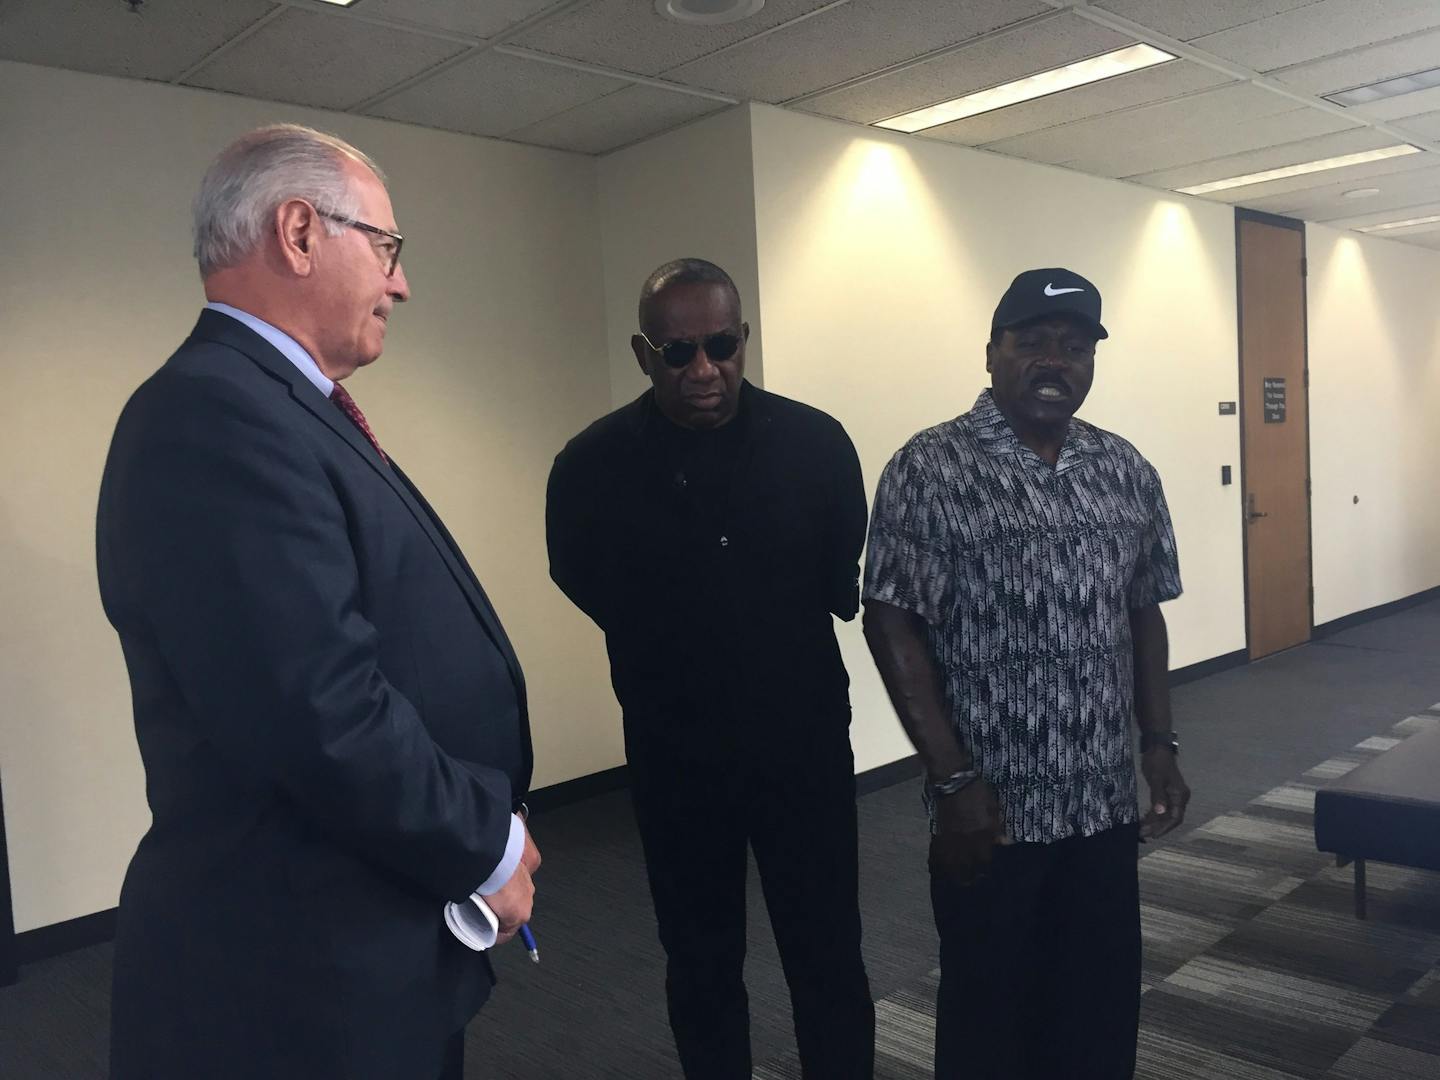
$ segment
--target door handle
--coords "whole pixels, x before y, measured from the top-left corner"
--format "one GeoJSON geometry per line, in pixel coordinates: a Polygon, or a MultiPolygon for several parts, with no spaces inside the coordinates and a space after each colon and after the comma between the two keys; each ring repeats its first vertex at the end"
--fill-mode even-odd
{"type": "Polygon", "coordinates": [[[1256,509],[1256,496],[1252,493],[1247,496],[1246,522],[1248,523],[1268,516],[1267,512],[1261,512],[1256,509]]]}

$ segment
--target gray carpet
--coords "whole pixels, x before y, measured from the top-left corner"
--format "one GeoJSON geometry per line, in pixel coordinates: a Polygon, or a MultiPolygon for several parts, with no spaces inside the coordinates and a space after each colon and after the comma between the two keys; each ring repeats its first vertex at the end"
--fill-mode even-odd
{"type": "MultiPolygon", "coordinates": [[[[1219,816],[1141,858],[1140,871],[1145,952],[1137,1080],[1430,1080],[1440,1079],[1440,875],[1374,864],[1369,868],[1369,917],[1363,922],[1353,916],[1352,871],[1339,869],[1314,847],[1312,814],[1316,789],[1426,727],[1440,727],[1440,704],[1264,793],[1241,810],[1219,816]]],[[[923,1080],[931,1075],[937,969],[877,1002],[877,1080],[923,1080]]],[[[755,1080],[797,1080],[801,1075],[793,1050],[758,1068],[755,1080]]]]}
{"type": "MultiPolygon", "coordinates": [[[[546,860],[540,880],[535,926],[544,962],[536,969],[515,949],[498,956],[502,986],[468,1031],[468,1080],[527,1080],[674,1077],[677,1073],[662,1001],[663,964],[627,796],[616,793],[545,814],[534,823],[546,860]]],[[[1195,796],[1184,832],[1148,856],[1146,862],[1207,838],[1197,826],[1233,811],[1440,699],[1440,601],[1346,631],[1330,639],[1176,689],[1176,724],[1184,739],[1183,764],[1195,796]]],[[[924,874],[926,835],[917,789],[908,781],[860,799],[862,892],[867,964],[883,1018],[901,1007],[932,1002],[936,944],[924,874]]],[[[105,1075],[110,946],[97,946],[24,967],[18,985],[0,990],[0,1076],[8,1080],[87,1080],[105,1075]]],[[[753,887],[748,968],[756,1062],[782,1061],[792,1044],[788,999],[758,889],[753,887]]],[[[1146,978],[1173,975],[1184,961],[1186,927],[1203,937],[1219,930],[1185,918],[1180,906],[1177,944],[1164,945],[1153,922],[1146,978]]],[[[1363,1064],[1363,1056],[1404,1053],[1404,1044],[1362,1037],[1352,1048],[1354,1067],[1344,1080],[1408,1074],[1363,1064]]],[[[1340,912],[1348,901],[1344,874],[1329,881],[1323,870],[1296,886],[1287,902],[1294,905],[1329,884],[1340,912]]],[[[1386,885],[1385,868],[1373,866],[1376,891],[1413,890],[1420,911],[1440,908],[1434,882],[1386,885]]],[[[1197,1071],[1149,1076],[1245,1077],[1196,1065],[1197,1071]]],[[[1433,984],[1416,992],[1422,1005],[1440,993],[1433,984]]],[[[1209,902],[1197,884],[1192,907],[1209,902]]],[[[1394,1030],[1403,1030],[1408,1014],[1401,1009],[1394,1030]]]]}

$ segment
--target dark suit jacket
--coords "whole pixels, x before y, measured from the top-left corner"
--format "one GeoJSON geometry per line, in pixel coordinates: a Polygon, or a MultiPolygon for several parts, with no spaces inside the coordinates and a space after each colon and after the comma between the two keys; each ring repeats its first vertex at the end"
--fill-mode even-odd
{"type": "Polygon", "coordinates": [[[448,533],[398,468],[388,467],[348,419],[271,345],[229,316],[206,310],[186,343],[131,397],[118,422],[100,491],[97,548],[101,594],[126,658],[153,822],[131,862],[122,893],[116,938],[111,1069],[116,1078],[431,1079],[440,1072],[443,1041],[474,1015],[494,982],[487,960],[454,940],[443,923],[444,901],[463,899],[489,876],[504,853],[512,808],[528,789],[531,755],[522,673],[493,609],[448,533]]]}

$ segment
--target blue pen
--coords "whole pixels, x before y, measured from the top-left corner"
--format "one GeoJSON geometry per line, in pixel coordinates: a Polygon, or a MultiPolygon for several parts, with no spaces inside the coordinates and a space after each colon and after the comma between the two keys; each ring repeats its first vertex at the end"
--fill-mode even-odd
{"type": "Polygon", "coordinates": [[[519,935],[524,945],[528,951],[532,962],[536,964],[540,963],[538,949],[534,935],[527,924],[521,924],[519,931],[519,935]]]}

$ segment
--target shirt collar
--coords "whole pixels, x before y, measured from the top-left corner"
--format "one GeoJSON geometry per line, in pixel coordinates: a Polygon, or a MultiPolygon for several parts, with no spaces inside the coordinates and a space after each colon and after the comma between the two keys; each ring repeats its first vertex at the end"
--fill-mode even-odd
{"type": "MultiPolygon", "coordinates": [[[[742,379],[740,388],[737,415],[730,423],[744,422],[746,428],[756,423],[768,423],[772,417],[766,396],[746,379],[742,379]]],[[[650,389],[641,394],[632,405],[634,411],[631,419],[632,431],[638,436],[653,432],[659,424],[669,423],[660,412],[654,400],[654,390],[650,389]]]]}
{"type": "MultiPolygon", "coordinates": [[[[996,403],[991,388],[986,388],[981,392],[968,416],[971,427],[978,442],[989,454],[1021,453],[1029,450],[1020,441],[996,403]]],[[[1056,466],[1056,472],[1063,472],[1083,461],[1082,456],[1099,452],[1103,449],[1095,430],[1083,420],[1073,417],[1056,466]]]]}
{"type": "Polygon", "coordinates": [[[223,303],[209,302],[204,306],[233,318],[257,333],[289,360],[322,394],[329,398],[335,383],[325,376],[309,353],[289,335],[271,324],[247,312],[223,303]]]}

